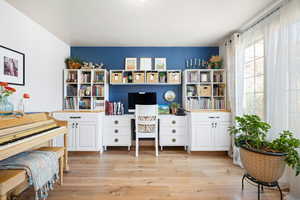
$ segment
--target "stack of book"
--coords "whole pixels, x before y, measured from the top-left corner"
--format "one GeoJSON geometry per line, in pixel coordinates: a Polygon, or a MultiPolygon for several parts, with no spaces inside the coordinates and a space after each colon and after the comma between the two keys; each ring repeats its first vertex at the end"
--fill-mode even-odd
{"type": "Polygon", "coordinates": [[[78,101],[77,97],[69,97],[65,99],[65,109],[73,109],[71,110],[76,109],[77,103],[78,105],[78,101]]]}
{"type": "Polygon", "coordinates": [[[214,96],[224,96],[224,86],[220,85],[214,85],[213,92],[214,96]]]}
{"type": "Polygon", "coordinates": [[[214,73],[213,78],[214,82],[223,82],[223,74],[221,73],[214,73]]]}
{"type": "Polygon", "coordinates": [[[93,104],[94,102],[93,109],[96,110],[104,110],[105,102],[104,100],[98,99],[94,99],[93,104]]]}
{"type": "Polygon", "coordinates": [[[104,96],[104,87],[101,85],[94,85],[93,88],[93,96],[102,97],[104,96]]]}
{"type": "Polygon", "coordinates": [[[106,111],[105,109],[106,115],[123,115],[125,113],[124,110],[124,104],[123,104],[120,102],[112,102],[107,101],[105,102],[106,106],[105,104],[106,111]]]}
{"type": "Polygon", "coordinates": [[[188,72],[187,81],[188,82],[199,82],[199,75],[198,71],[190,71],[192,72],[188,72]]]}
{"type": "Polygon", "coordinates": [[[225,103],[224,99],[215,99],[214,102],[214,109],[224,109],[225,107],[225,103]]]}
{"type": "Polygon", "coordinates": [[[189,110],[206,109],[211,109],[211,99],[209,98],[199,98],[201,99],[195,98],[191,98],[187,100],[187,104],[186,106],[188,109],[189,110]]]}
{"type": "Polygon", "coordinates": [[[90,83],[91,81],[91,74],[89,73],[83,73],[81,77],[81,82],[84,83],[90,83]]]}
{"type": "Polygon", "coordinates": [[[70,96],[77,96],[77,85],[67,85],[66,92],[68,93],[65,95],[70,96]]]}
{"type": "Polygon", "coordinates": [[[97,83],[104,83],[104,72],[95,72],[94,78],[94,82],[97,83]]]}
{"type": "Polygon", "coordinates": [[[77,71],[71,71],[68,73],[68,77],[66,81],[67,82],[73,83],[77,82],[77,71]]]}

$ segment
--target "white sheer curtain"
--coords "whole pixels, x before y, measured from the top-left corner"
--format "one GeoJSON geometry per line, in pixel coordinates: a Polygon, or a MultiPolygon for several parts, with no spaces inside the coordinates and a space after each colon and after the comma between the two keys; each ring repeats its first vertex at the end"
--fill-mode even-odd
{"type": "MultiPolygon", "coordinates": [[[[263,38],[265,52],[264,56],[266,61],[264,63],[265,67],[265,120],[271,124],[272,128],[270,131],[270,139],[276,138],[282,130],[292,130],[300,139],[300,0],[292,0],[286,1],[285,5],[280,9],[251,29],[242,34],[240,38],[240,50],[239,54],[241,62],[237,64],[237,69],[244,68],[244,53],[247,46],[259,38],[263,38]]],[[[289,177],[291,191],[289,196],[289,200],[293,200],[300,199],[300,177],[295,177],[293,172],[289,177]]],[[[237,81],[238,85],[242,84],[243,80],[237,81]]],[[[238,104],[236,101],[236,108],[241,101],[238,104]]]]}
{"type": "MultiPolygon", "coordinates": [[[[243,85],[238,85],[237,82],[239,82],[244,69],[237,68],[239,62],[240,34],[238,33],[233,33],[229,38],[225,40],[225,44],[221,48],[222,54],[224,61],[225,68],[227,71],[227,96],[228,100],[227,107],[231,111],[232,115],[232,121],[234,121],[234,117],[238,115],[242,112],[241,105],[242,99],[243,97],[238,93],[243,93],[243,85]]],[[[232,140],[232,147],[228,154],[233,158],[234,164],[242,166],[240,159],[239,149],[235,146],[232,140]]]]}

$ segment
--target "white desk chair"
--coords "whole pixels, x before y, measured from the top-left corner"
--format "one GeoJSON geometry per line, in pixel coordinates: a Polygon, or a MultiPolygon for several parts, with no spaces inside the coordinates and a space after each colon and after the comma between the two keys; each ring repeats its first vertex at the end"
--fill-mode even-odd
{"type": "Polygon", "coordinates": [[[139,138],[154,138],[155,140],[155,155],[158,156],[158,106],[156,105],[136,105],[135,108],[135,117],[136,137],[136,157],[138,157],[139,149],[139,138]]]}

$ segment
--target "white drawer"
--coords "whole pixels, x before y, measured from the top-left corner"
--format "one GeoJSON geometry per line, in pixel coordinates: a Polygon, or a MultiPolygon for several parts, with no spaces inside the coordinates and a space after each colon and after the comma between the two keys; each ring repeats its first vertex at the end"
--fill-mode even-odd
{"type": "Polygon", "coordinates": [[[185,127],[170,127],[160,126],[160,128],[159,132],[160,136],[165,135],[173,136],[186,135],[186,131],[187,131],[185,127]]]}
{"type": "Polygon", "coordinates": [[[231,114],[226,112],[209,112],[205,113],[191,113],[191,118],[192,122],[196,122],[205,121],[207,122],[208,120],[213,121],[224,121],[226,122],[231,121],[231,117],[230,119],[231,114]]]}
{"type": "Polygon", "coordinates": [[[118,136],[105,134],[104,136],[103,134],[103,145],[106,146],[131,146],[131,136],[127,135],[129,136],[118,136]]]}
{"type": "Polygon", "coordinates": [[[97,121],[101,119],[104,115],[104,113],[93,113],[75,112],[54,112],[53,115],[54,118],[58,120],[65,121],[97,121]]]}
{"type": "Polygon", "coordinates": [[[160,121],[160,126],[166,126],[171,127],[178,126],[176,127],[181,126],[186,126],[186,116],[179,116],[169,115],[165,115],[167,116],[163,116],[159,117],[160,121]]]}
{"type": "Polygon", "coordinates": [[[121,135],[131,135],[131,131],[130,127],[123,127],[117,126],[114,126],[110,127],[105,127],[103,131],[104,136],[105,134],[110,135],[116,136],[121,135]]]}
{"type": "Polygon", "coordinates": [[[131,127],[131,118],[125,115],[123,116],[107,116],[103,117],[105,118],[104,128],[109,127],[113,126],[116,127],[124,126],[131,127]]]}
{"type": "Polygon", "coordinates": [[[159,140],[160,146],[185,146],[187,142],[187,140],[186,136],[168,136],[162,135],[164,136],[160,136],[160,142],[159,140]]]}

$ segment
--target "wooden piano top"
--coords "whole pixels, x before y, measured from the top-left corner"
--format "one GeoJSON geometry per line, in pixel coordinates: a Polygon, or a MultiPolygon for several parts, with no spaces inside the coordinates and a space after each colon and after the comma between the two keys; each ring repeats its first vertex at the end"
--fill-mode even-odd
{"type": "Polygon", "coordinates": [[[18,126],[32,123],[42,121],[50,119],[46,113],[36,113],[34,114],[27,114],[21,117],[5,118],[0,119],[0,129],[3,129],[18,126]]]}

